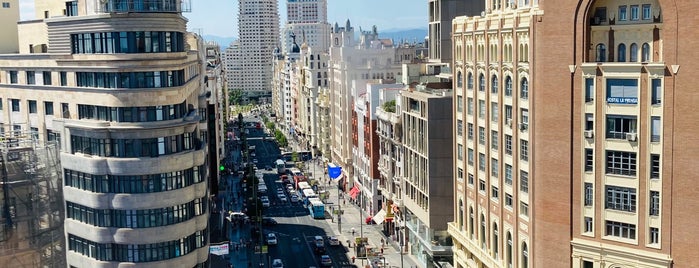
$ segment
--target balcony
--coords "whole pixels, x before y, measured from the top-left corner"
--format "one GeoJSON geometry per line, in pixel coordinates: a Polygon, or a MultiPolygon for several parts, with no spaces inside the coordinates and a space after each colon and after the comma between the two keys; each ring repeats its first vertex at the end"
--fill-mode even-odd
{"type": "Polygon", "coordinates": [[[173,13],[191,12],[191,2],[188,0],[106,0],[108,1],[100,0],[95,0],[96,13],[173,13]]]}

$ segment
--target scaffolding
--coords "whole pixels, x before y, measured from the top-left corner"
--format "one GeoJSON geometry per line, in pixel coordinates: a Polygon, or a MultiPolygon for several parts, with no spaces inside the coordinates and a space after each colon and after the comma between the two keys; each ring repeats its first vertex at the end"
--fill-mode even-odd
{"type": "Polygon", "coordinates": [[[0,210],[0,264],[12,264],[12,267],[65,267],[65,242],[63,226],[63,216],[62,175],[59,158],[59,143],[55,141],[39,141],[37,131],[15,131],[0,131],[0,210]]]}

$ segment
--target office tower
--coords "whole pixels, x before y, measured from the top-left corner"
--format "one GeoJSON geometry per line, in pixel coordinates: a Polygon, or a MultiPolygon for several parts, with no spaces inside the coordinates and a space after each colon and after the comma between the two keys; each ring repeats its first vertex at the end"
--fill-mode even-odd
{"type": "Polygon", "coordinates": [[[300,23],[327,22],[327,0],[287,0],[287,23],[291,24],[300,23]]]}
{"type": "Polygon", "coordinates": [[[327,0],[308,0],[304,1],[292,0],[287,0],[287,21],[282,32],[282,53],[285,54],[289,52],[292,46],[291,34],[296,35],[296,40],[299,44],[304,43],[309,47],[319,52],[327,51],[329,44],[331,27],[327,20],[327,0]]]}
{"type": "Polygon", "coordinates": [[[0,25],[4,25],[0,29],[0,54],[9,53],[16,53],[19,51],[18,44],[17,23],[20,19],[19,0],[4,0],[0,2],[0,25]]]}
{"type": "Polygon", "coordinates": [[[190,10],[188,3],[177,0],[151,1],[112,1],[78,2],[36,1],[37,14],[49,14],[48,18],[21,22],[20,41],[46,48],[47,53],[24,53],[0,56],[0,94],[4,108],[0,117],[4,133],[35,131],[40,141],[58,140],[60,144],[60,171],[63,176],[63,191],[65,214],[66,267],[206,267],[208,263],[208,178],[206,113],[207,99],[204,83],[205,48],[201,38],[186,32],[186,20],[180,13],[190,10]],[[47,34],[36,35],[43,28],[47,34]]]}
{"type": "Polygon", "coordinates": [[[273,69],[273,50],[279,46],[279,24],[278,5],[276,0],[239,0],[238,23],[239,32],[238,49],[234,54],[233,63],[240,68],[233,68],[233,72],[230,90],[241,90],[245,99],[258,99],[262,97],[271,97],[273,69]]]}
{"type": "Polygon", "coordinates": [[[485,1],[445,0],[428,0],[428,54],[431,61],[447,63],[451,64],[452,60],[452,45],[451,47],[452,20],[458,16],[476,16],[486,9],[484,7],[485,1]]]}

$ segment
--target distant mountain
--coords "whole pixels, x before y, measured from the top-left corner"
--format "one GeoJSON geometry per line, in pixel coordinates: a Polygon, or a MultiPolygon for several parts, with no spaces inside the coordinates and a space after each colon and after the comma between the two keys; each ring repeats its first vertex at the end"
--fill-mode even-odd
{"type": "Polygon", "coordinates": [[[428,34],[428,29],[391,29],[384,31],[379,30],[379,38],[386,38],[393,39],[397,43],[403,40],[410,42],[424,42],[425,38],[428,34]]]}
{"type": "Polygon", "coordinates": [[[238,39],[235,37],[224,37],[212,35],[203,35],[204,40],[208,42],[209,41],[214,41],[223,49],[224,49],[230,45],[230,43],[238,39]]]}

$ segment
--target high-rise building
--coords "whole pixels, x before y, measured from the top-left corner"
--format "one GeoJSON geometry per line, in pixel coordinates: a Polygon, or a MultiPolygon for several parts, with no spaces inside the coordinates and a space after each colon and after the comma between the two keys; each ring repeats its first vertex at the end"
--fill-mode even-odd
{"type": "Polygon", "coordinates": [[[34,54],[29,49],[19,54],[0,56],[0,93],[1,99],[0,127],[3,133],[25,133],[32,130],[40,141],[58,140],[60,144],[60,158],[65,214],[64,220],[66,267],[208,267],[208,210],[209,196],[207,158],[209,138],[207,127],[207,94],[204,80],[206,55],[203,40],[197,36],[186,32],[186,20],[181,13],[189,10],[189,3],[178,0],[148,1],[70,1],[55,5],[56,1],[38,0],[36,5],[39,19],[21,22],[20,42],[39,44],[48,53],[34,54]],[[44,35],[37,35],[38,30],[25,32],[21,29],[45,29],[44,35]]]}
{"type": "Polygon", "coordinates": [[[19,52],[18,41],[17,23],[20,19],[19,0],[4,0],[0,2],[0,25],[4,25],[0,29],[0,54],[11,53],[15,53],[19,52]]]}
{"type": "Polygon", "coordinates": [[[485,10],[484,6],[485,1],[444,0],[443,0],[428,0],[428,53],[430,61],[442,62],[451,64],[452,60],[452,45],[451,47],[452,20],[458,16],[471,16],[478,15],[485,10]]]}
{"type": "Polygon", "coordinates": [[[287,23],[291,24],[302,23],[327,22],[327,0],[287,0],[287,23]]]}
{"type": "Polygon", "coordinates": [[[292,45],[291,38],[292,34],[296,36],[297,43],[304,43],[308,46],[316,50],[323,51],[327,51],[329,45],[331,26],[327,21],[327,0],[287,0],[287,21],[282,32],[282,53],[288,53],[292,45]]]}
{"type": "Polygon", "coordinates": [[[239,30],[237,51],[233,53],[233,64],[240,68],[233,68],[229,90],[241,90],[245,98],[254,99],[261,97],[271,97],[273,70],[273,52],[279,45],[279,17],[277,0],[239,0],[238,23],[239,30]]]}

